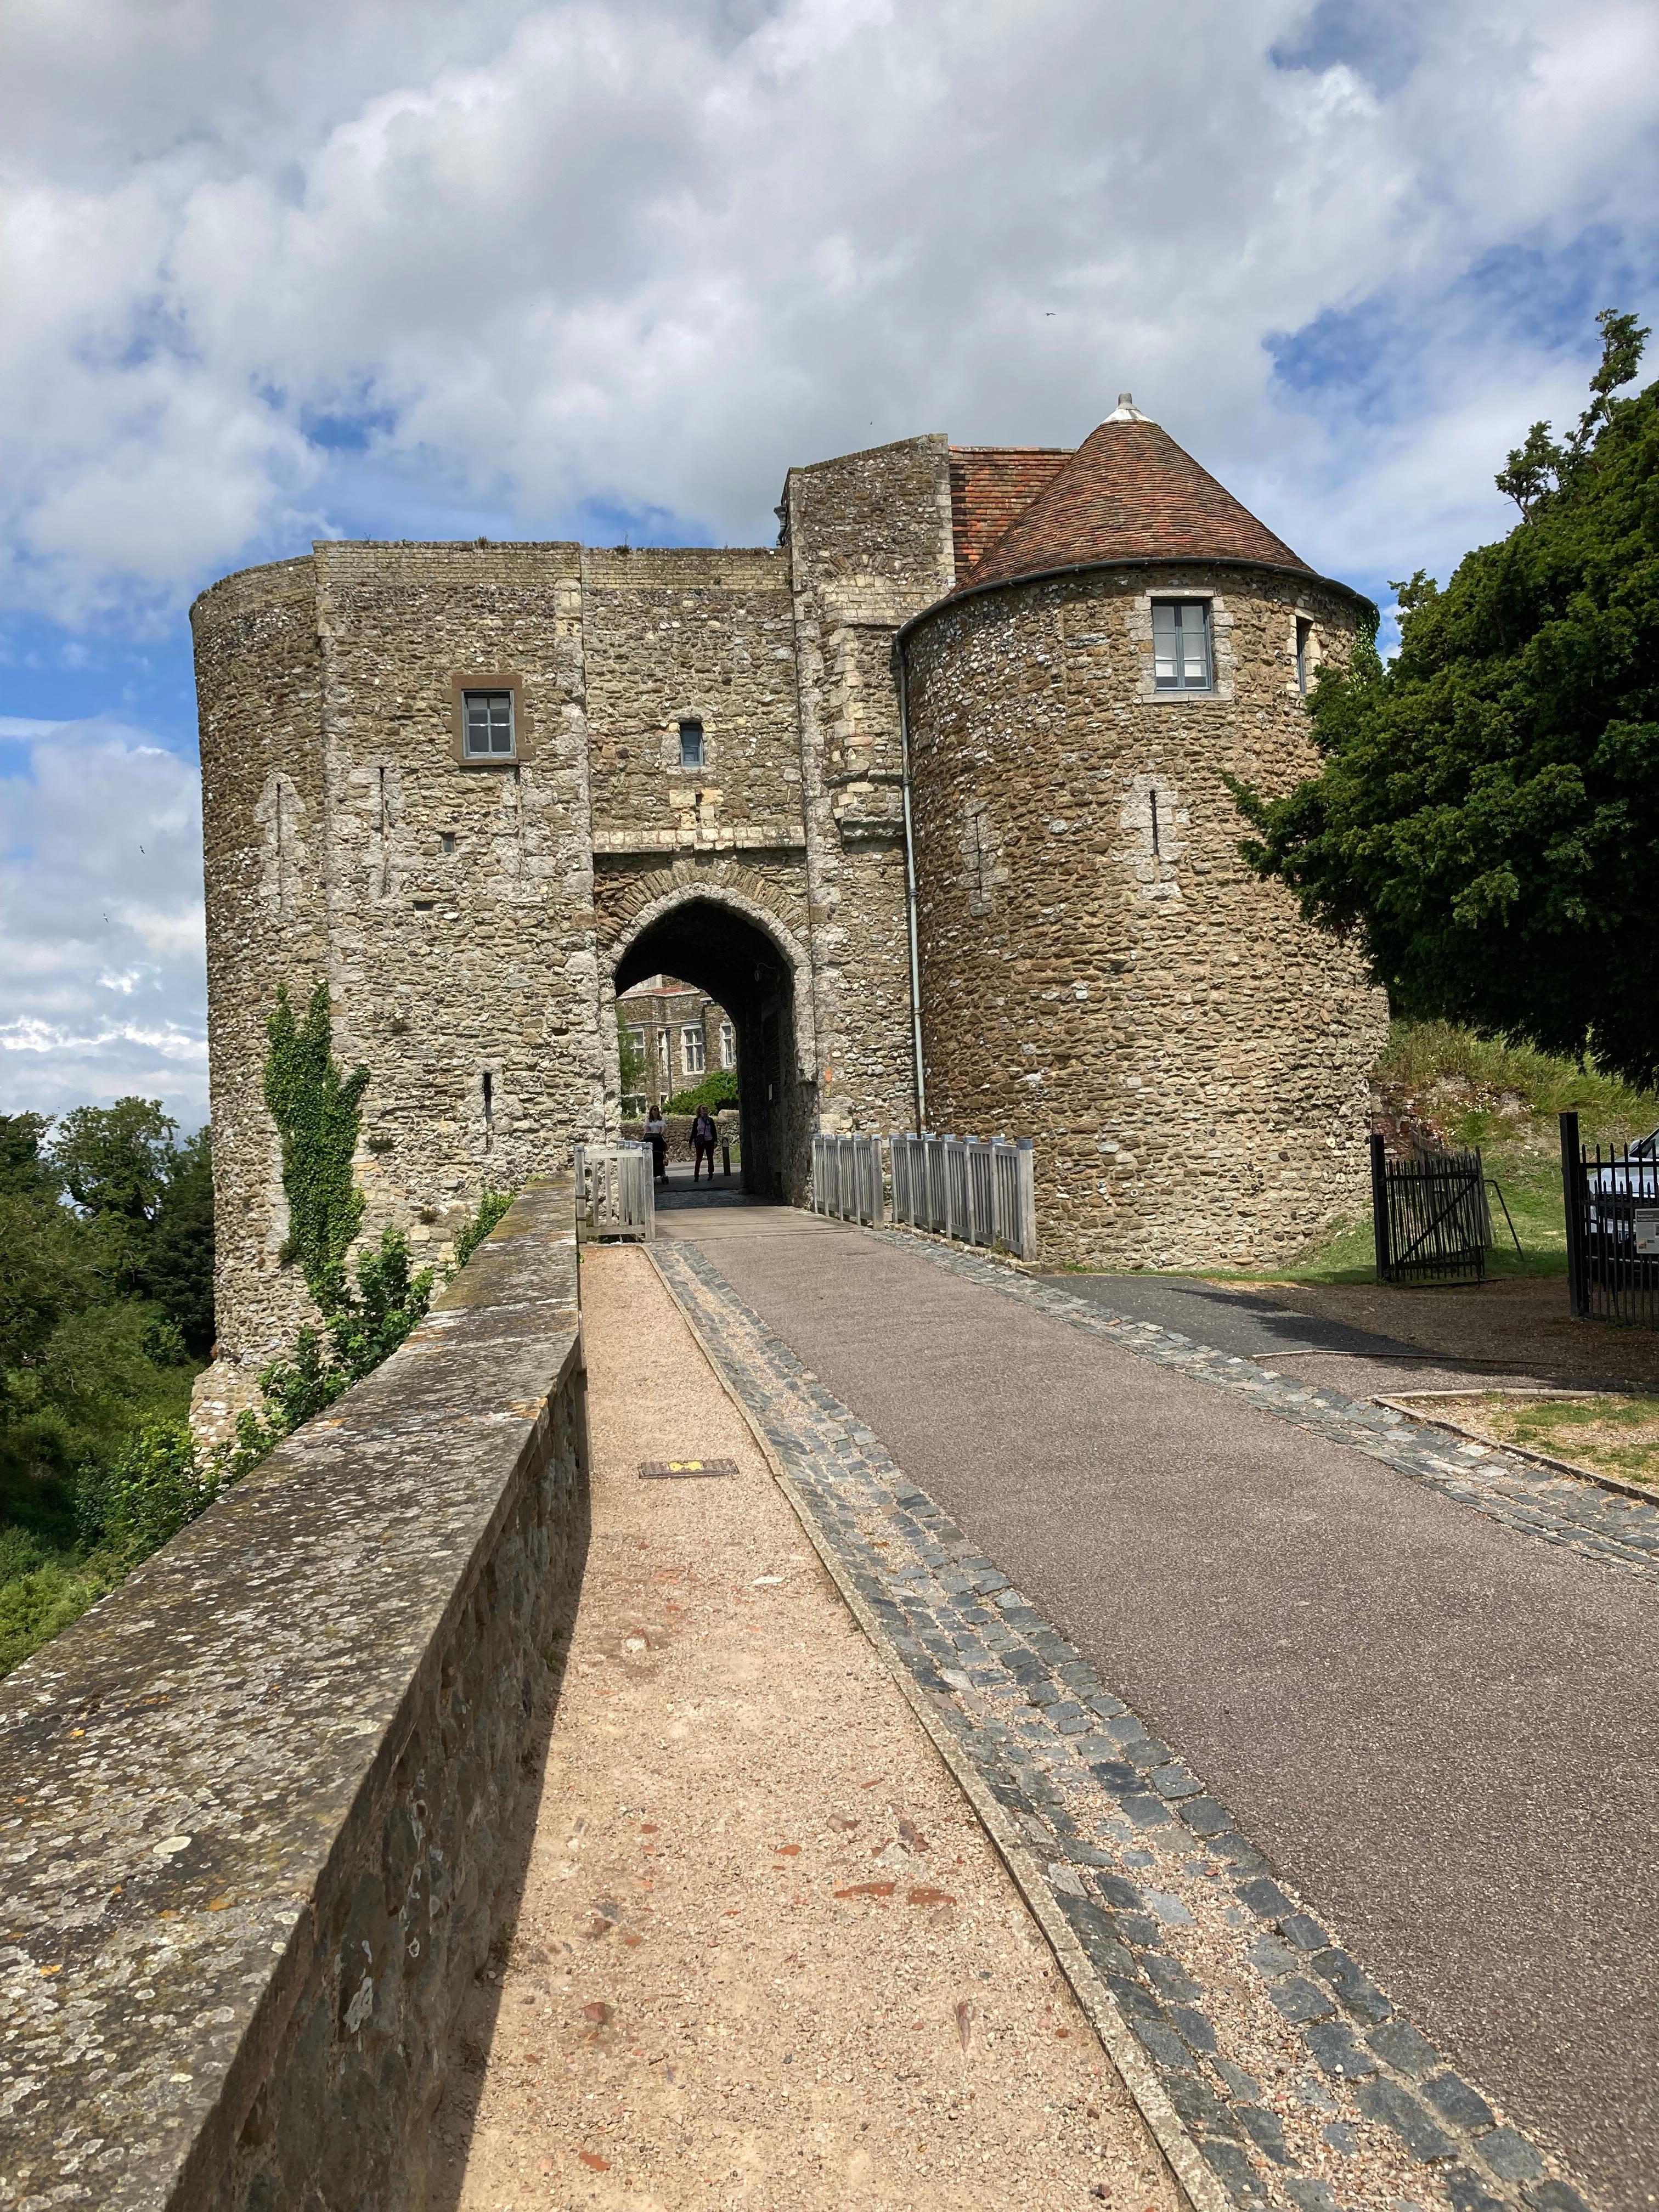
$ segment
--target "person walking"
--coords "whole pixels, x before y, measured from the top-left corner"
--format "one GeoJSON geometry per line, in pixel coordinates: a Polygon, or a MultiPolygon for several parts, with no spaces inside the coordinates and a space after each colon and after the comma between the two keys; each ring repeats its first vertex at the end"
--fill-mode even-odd
{"type": "Polygon", "coordinates": [[[646,1140],[652,1146],[654,1181],[663,1182],[666,1181],[666,1158],[667,1131],[662,1108],[653,1101],[649,1107],[644,1124],[643,1132],[646,1140]]]}
{"type": "Polygon", "coordinates": [[[714,1154],[717,1134],[716,1123],[708,1108],[705,1103],[697,1109],[691,1131],[694,1155],[694,1183],[698,1178],[706,1160],[711,1183],[714,1173],[714,1154]]]}

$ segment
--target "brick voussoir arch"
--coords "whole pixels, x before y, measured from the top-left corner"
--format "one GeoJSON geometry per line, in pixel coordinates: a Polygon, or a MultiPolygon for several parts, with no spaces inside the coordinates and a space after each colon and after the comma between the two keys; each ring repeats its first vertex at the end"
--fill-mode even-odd
{"type": "Polygon", "coordinates": [[[672,872],[659,871],[642,879],[635,889],[619,926],[601,944],[602,972],[613,974],[633,944],[663,917],[680,907],[697,902],[723,907],[743,917],[766,937],[787,963],[792,979],[794,1043],[798,1071],[803,1080],[814,1081],[817,1062],[811,957],[799,933],[758,891],[775,895],[775,887],[741,868],[683,872],[678,866],[672,872]]]}

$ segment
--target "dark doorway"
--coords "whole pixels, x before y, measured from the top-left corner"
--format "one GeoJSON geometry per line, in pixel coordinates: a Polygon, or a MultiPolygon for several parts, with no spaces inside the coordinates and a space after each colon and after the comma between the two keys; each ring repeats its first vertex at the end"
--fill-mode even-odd
{"type": "Polygon", "coordinates": [[[810,1084],[802,1083],[796,1065],[793,973],[788,961],[765,930],[715,898],[697,897],[673,908],[641,932],[617,962],[613,982],[617,994],[656,974],[674,976],[693,985],[724,1007],[736,1029],[739,1110],[742,1134],[742,1188],[746,1194],[784,1203],[804,1191],[813,1114],[810,1084]]]}

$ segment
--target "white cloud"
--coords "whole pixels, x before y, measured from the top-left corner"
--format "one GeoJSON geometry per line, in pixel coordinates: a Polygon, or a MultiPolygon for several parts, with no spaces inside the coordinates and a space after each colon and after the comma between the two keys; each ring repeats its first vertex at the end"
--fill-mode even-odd
{"type": "MultiPolygon", "coordinates": [[[[137,732],[100,721],[36,726],[22,771],[0,778],[0,1111],[47,1110],[131,1094],[161,1097],[186,1127],[205,1119],[207,1102],[199,796],[195,769],[137,732]]],[[[0,724],[0,737],[21,733],[0,724]]]]}
{"type": "MultiPolygon", "coordinates": [[[[135,13],[120,0],[39,0],[23,9],[9,66],[0,277],[13,304],[0,366],[0,524],[15,597],[59,609],[149,592],[172,600],[214,569],[331,527],[329,456],[306,437],[315,410],[372,410],[379,465],[544,529],[587,498],[696,516],[718,535],[762,536],[787,464],[928,426],[973,439],[1078,437],[1123,386],[1249,494],[1300,482],[1293,520],[1312,552],[1365,560],[1346,527],[1321,528],[1321,501],[1376,515],[1391,539],[1416,527],[1413,457],[1470,425],[1468,394],[1499,366],[1479,329],[1449,331],[1438,391],[1399,437],[1352,438],[1274,403],[1262,338],[1390,284],[1421,313],[1492,247],[1527,236],[1562,252],[1588,224],[1626,236],[1650,282],[1659,15],[1632,0],[1465,0],[1400,15],[1406,56],[1386,96],[1347,63],[1286,71],[1267,59],[1313,13],[1297,0],[1192,0],[1177,39],[1157,11],[1091,0],[905,0],[448,6],[180,0],[135,13]]],[[[1489,477],[1516,422],[1494,405],[1435,502],[1434,533],[1498,522],[1489,477]]],[[[1563,412],[1582,376],[1547,330],[1502,362],[1504,386],[1544,383],[1563,412]]]]}
{"type": "MultiPolygon", "coordinates": [[[[1436,568],[1508,524],[1491,476],[1530,419],[1577,414],[1595,307],[1659,309],[1659,10],[1639,0],[1191,1],[1179,15],[1108,0],[10,0],[0,116],[0,597],[59,624],[168,625],[210,574],[339,532],[563,534],[590,508],[679,517],[717,538],[764,542],[787,465],[931,428],[967,441],[1072,441],[1127,388],[1317,565],[1362,580],[1436,568]],[[1285,370],[1276,380],[1270,341],[1300,331],[1285,370]]],[[[0,1072],[15,1095],[56,1101],[137,1087],[200,1103],[200,927],[191,776],[132,731],[9,718],[0,741],[33,746],[33,777],[0,783],[14,853],[4,863],[0,1072]]]]}

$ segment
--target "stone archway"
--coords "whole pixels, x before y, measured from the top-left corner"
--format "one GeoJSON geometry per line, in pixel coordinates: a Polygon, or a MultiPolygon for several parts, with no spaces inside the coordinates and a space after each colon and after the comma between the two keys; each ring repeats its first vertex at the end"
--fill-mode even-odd
{"type": "Polygon", "coordinates": [[[743,1126],[743,1188],[751,1194],[778,1201],[800,1197],[806,1185],[811,1129],[816,1126],[817,1069],[810,960],[803,945],[774,912],[737,885],[702,879],[672,881],[640,902],[607,946],[601,968],[610,979],[604,1008],[609,1102],[619,1099],[616,995],[657,972],[674,975],[696,987],[725,1007],[737,1033],[739,1109],[743,1126]]]}

